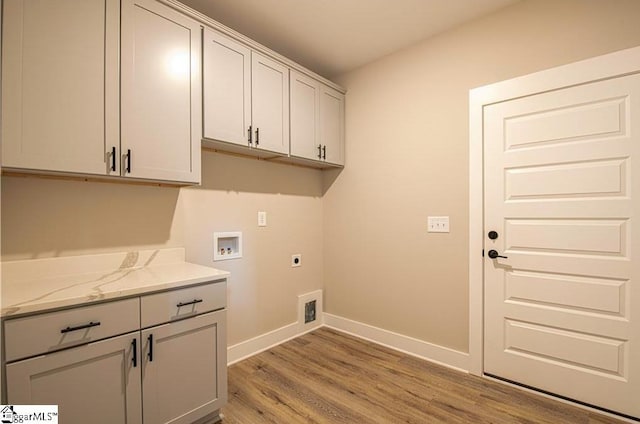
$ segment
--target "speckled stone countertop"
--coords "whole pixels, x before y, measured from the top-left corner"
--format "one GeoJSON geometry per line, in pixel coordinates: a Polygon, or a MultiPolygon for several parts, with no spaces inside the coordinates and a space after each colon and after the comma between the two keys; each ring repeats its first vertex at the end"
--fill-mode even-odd
{"type": "Polygon", "coordinates": [[[218,280],[223,280],[229,276],[228,272],[204,266],[186,262],[184,248],[170,248],[172,249],[149,250],[104,254],[2,262],[1,300],[1,318],[45,311],[51,309],[81,305],[92,302],[126,297],[218,280]]]}

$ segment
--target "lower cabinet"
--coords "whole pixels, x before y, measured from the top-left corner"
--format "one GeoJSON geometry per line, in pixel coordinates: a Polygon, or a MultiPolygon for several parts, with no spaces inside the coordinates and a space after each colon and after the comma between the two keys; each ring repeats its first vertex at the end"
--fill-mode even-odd
{"type": "Polygon", "coordinates": [[[144,424],[189,424],[219,409],[227,400],[226,383],[226,334],[226,311],[219,311],[176,322],[158,326],[142,331],[143,353],[142,369],[144,416],[144,424]]]}
{"type": "Polygon", "coordinates": [[[57,404],[60,422],[72,424],[79,423],[109,424],[120,423],[133,424],[142,423],[140,364],[133,360],[138,356],[139,332],[128,334],[58,352],[16,362],[6,366],[8,404],[57,404]]]}
{"type": "Polygon", "coordinates": [[[226,280],[212,283],[153,294],[130,299],[5,320],[3,337],[5,348],[18,344],[27,348],[9,350],[5,367],[6,388],[2,404],[58,404],[60,422],[67,424],[186,424],[214,421],[219,418],[219,411],[227,400],[226,340],[226,280]],[[104,333],[108,330],[127,333],[121,335],[104,333]],[[116,305],[121,314],[114,313],[111,305],[116,305]]]}

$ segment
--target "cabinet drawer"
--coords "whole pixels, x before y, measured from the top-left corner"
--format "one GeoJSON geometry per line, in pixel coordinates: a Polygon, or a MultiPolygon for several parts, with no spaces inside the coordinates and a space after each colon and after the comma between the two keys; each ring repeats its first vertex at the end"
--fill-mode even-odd
{"type": "Polygon", "coordinates": [[[136,330],[139,328],[139,298],[129,299],[82,307],[9,320],[5,321],[5,338],[6,360],[11,361],[25,357],[57,350],[136,330]]]}
{"type": "Polygon", "coordinates": [[[172,321],[223,308],[226,306],[226,280],[222,280],[213,283],[174,290],[141,297],[141,324],[142,328],[172,321]]]}

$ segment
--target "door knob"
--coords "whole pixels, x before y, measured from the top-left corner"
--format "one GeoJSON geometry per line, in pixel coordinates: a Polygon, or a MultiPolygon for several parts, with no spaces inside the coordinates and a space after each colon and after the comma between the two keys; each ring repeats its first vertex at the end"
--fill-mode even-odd
{"type": "Polygon", "coordinates": [[[502,258],[507,258],[509,257],[500,255],[497,251],[492,249],[488,251],[488,255],[491,259],[502,258]]]}

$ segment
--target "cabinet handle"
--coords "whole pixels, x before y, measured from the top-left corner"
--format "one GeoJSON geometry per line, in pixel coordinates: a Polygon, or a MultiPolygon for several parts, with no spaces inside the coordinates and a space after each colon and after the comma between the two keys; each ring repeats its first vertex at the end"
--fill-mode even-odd
{"type": "Polygon", "coordinates": [[[179,302],[177,305],[178,308],[184,306],[191,305],[203,302],[203,299],[194,299],[193,301],[187,302],[179,302]]]}
{"type": "Polygon", "coordinates": [[[259,145],[259,128],[256,128],[256,145],[259,145]]]}
{"type": "Polygon", "coordinates": [[[131,150],[129,149],[127,149],[126,160],[127,165],[126,166],[126,171],[127,173],[131,173],[131,150]]]}
{"type": "Polygon", "coordinates": [[[318,159],[322,159],[322,146],[320,143],[317,148],[318,148],[318,159]]]}
{"type": "Polygon", "coordinates": [[[114,146],[112,147],[111,158],[111,171],[116,171],[116,147],[114,146]]]}
{"type": "Polygon", "coordinates": [[[89,328],[101,325],[100,321],[96,322],[92,322],[92,321],[87,324],[79,326],[73,327],[69,326],[65,328],[60,330],[60,333],[64,334],[66,333],[75,331],[89,328]]]}
{"type": "Polygon", "coordinates": [[[137,338],[134,338],[132,342],[132,348],[133,352],[132,359],[133,367],[137,367],[137,338]]]}
{"type": "Polygon", "coordinates": [[[323,153],[322,158],[322,159],[326,160],[326,146],[325,144],[322,148],[323,153]]]}
{"type": "Polygon", "coordinates": [[[148,337],[149,348],[148,351],[148,356],[149,362],[152,362],[153,360],[153,334],[150,334],[148,337]]]}
{"type": "Polygon", "coordinates": [[[250,125],[248,129],[248,142],[250,146],[252,143],[252,126],[250,125]]]}

